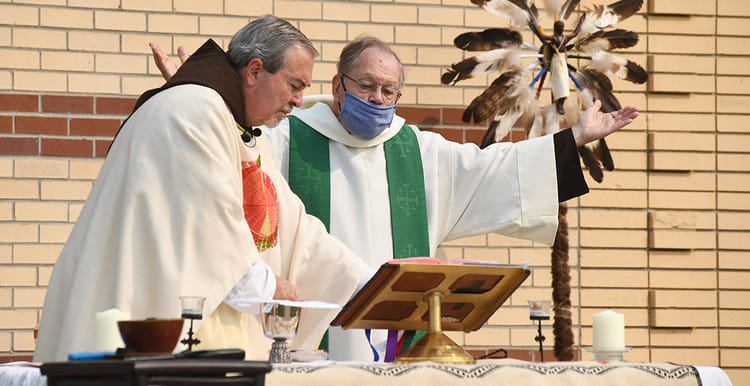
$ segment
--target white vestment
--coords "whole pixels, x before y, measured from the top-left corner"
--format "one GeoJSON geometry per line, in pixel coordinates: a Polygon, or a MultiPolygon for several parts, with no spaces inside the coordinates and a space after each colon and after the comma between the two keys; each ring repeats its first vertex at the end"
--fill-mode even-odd
{"type": "MultiPolygon", "coordinates": [[[[279,276],[295,284],[300,299],[345,303],[367,273],[367,268],[349,249],[328,234],[320,221],[304,212],[304,207],[275,167],[264,136],[258,137],[254,147],[246,146],[241,140],[234,118],[221,96],[211,88],[195,85],[179,85],[160,92],[146,102],[129,118],[113,144],[81,214],[54,268],[45,300],[35,361],[66,360],[68,353],[94,349],[95,313],[113,308],[129,312],[132,318],[179,318],[181,313],[178,296],[206,296],[203,312],[206,326],[213,320],[212,330],[203,331],[199,320],[194,326],[202,343],[194,349],[219,348],[242,348],[251,359],[266,359],[272,341],[264,336],[257,316],[241,314],[223,303],[227,295],[255,263],[262,260],[279,276]],[[261,154],[261,166],[274,183],[278,196],[279,224],[278,245],[259,254],[243,213],[243,185],[241,161],[255,161],[261,154]]],[[[298,336],[291,346],[313,349],[337,311],[307,310],[303,312],[298,336]]]]}
{"type": "MultiPolygon", "coordinates": [[[[558,199],[555,156],[552,135],[515,143],[497,143],[483,150],[472,144],[460,144],[445,140],[442,136],[409,126],[416,133],[421,153],[424,176],[430,255],[434,256],[437,248],[443,241],[492,232],[549,244],[553,242],[557,227],[558,199]]],[[[309,108],[295,110],[293,114],[329,139],[331,195],[330,233],[344,242],[371,267],[376,268],[393,257],[389,198],[383,142],[393,137],[405,123],[403,118],[396,116],[390,127],[373,140],[366,141],[355,138],[344,129],[327,104],[318,103],[309,108]]],[[[333,359],[372,360],[373,356],[361,330],[351,332],[333,329],[329,338],[333,359]]],[[[281,171],[288,179],[289,151],[289,121],[285,120],[268,134],[273,154],[281,171]]],[[[372,338],[377,343],[384,335],[380,331],[380,338],[372,338]]]]}

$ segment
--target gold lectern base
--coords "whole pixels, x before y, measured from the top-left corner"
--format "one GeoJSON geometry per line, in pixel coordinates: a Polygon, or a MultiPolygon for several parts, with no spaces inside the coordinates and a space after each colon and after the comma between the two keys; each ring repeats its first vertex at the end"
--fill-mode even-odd
{"type": "Polygon", "coordinates": [[[399,363],[410,363],[424,361],[429,361],[447,364],[473,364],[477,362],[473,357],[440,331],[430,331],[394,362],[399,363]]]}

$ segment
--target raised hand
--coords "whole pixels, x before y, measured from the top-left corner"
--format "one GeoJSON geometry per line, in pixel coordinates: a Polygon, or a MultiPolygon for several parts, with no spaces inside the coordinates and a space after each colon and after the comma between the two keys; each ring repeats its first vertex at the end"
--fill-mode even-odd
{"type": "Polygon", "coordinates": [[[605,113],[600,112],[601,102],[597,99],[592,106],[585,110],[576,123],[571,129],[577,146],[580,147],[587,143],[600,139],[629,124],[640,114],[637,108],[629,106],[613,112],[605,113]]]}
{"type": "Polygon", "coordinates": [[[151,42],[149,43],[155,63],[165,80],[169,80],[177,71],[182,63],[186,62],[188,56],[183,46],[179,46],[177,51],[180,62],[179,64],[171,61],[167,54],[155,43],[151,42]]]}

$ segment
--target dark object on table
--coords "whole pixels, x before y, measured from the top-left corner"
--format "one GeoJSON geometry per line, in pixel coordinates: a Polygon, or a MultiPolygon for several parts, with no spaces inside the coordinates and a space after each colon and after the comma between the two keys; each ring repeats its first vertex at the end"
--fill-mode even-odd
{"type": "Polygon", "coordinates": [[[182,329],[184,323],[183,319],[146,319],[144,320],[136,320],[118,321],[118,327],[124,343],[126,350],[133,350],[137,353],[172,353],[179,339],[182,329]]]}
{"type": "Polygon", "coordinates": [[[240,349],[216,349],[212,350],[185,351],[174,355],[175,358],[184,359],[224,359],[243,360],[245,357],[245,351],[240,349]]]}
{"type": "Polygon", "coordinates": [[[48,386],[71,386],[86,385],[109,386],[135,386],[158,385],[172,386],[181,385],[243,385],[264,386],[265,374],[271,371],[271,363],[262,361],[182,359],[173,360],[158,360],[126,361],[114,360],[79,362],[51,362],[42,364],[41,373],[47,376],[48,386]]]}
{"type": "Polygon", "coordinates": [[[187,359],[199,359],[203,360],[207,359],[222,360],[243,360],[245,357],[245,351],[241,349],[215,349],[211,350],[183,351],[178,353],[156,354],[140,354],[122,349],[119,349],[117,353],[113,356],[106,357],[106,359],[121,359],[127,361],[162,360],[187,359]]]}

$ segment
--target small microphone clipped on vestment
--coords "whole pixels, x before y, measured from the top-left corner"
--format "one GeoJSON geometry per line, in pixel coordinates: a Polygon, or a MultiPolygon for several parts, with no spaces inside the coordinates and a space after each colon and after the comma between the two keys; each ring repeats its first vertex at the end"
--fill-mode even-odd
{"type": "Polygon", "coordinates": [[[244,143],[249,143],[254,140],[254,137],[259,137],[262,133],[261,129],[256,127],[250,127],[249,129],[240,125],[241,124],[237,123],[237,126],[240,131],[242,131],[241,138],[242,139],[244,143]]]}

